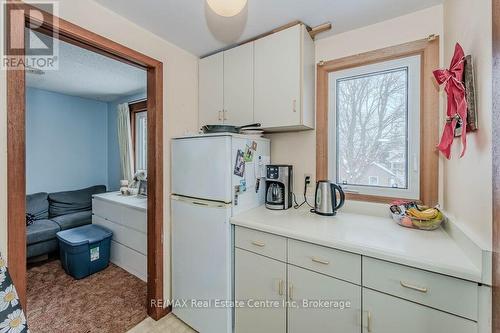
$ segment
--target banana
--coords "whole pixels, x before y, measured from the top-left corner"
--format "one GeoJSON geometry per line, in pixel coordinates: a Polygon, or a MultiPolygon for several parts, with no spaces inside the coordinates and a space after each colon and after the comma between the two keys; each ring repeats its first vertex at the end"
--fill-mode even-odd
{"type": "Polygon", "coordinates": [[[421,211],[416,208],[412,207],[407,210],[408,214],[413,217],[420,219],[425,219],[429,220],[434,219],[438,216],[439,212],[436,208],[431,208],[421,211]]]}

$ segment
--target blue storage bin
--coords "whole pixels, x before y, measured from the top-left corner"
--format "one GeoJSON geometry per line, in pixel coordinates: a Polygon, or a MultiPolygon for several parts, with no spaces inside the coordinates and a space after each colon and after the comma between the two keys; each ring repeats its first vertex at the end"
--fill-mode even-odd
{"type": "Polygon", "coordinates": [[[59,241],[60,253],[60,259],[65,272],[77,279],[81,279],[99,271],[107,267],[109,263],[110,251],[110,244],[112,235],[112,231],[97,225],[92,224],[62,231],[56,234],[59,241]]]}

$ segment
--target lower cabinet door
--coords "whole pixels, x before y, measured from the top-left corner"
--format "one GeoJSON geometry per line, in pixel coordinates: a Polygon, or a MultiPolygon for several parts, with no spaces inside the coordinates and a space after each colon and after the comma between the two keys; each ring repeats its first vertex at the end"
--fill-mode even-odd
{"type": "Polygon", "coordinates": [[[235,300],[236,304],[235,313],[235,333],[286,333],[286,306],[285,302],[286,288],[286,264],[236,247],[235,252],[235,300]]]}
{"type": "Polygon", "coordinates": [[[477,333],[477,326],[476,322],[459,317],[408,301],[364,288],[363,289],[363,332],[366,333],[439,333],[451,332],[456,333],[477,333]]]}
{"type": "Polygon", "coordinates": [[[304,269],[289,265],[288,268],[288,278],[289,282],[288,295],[289,300],[288,313],[288,333],[302,333],[306,332],[315,333],[359,333],[361,330],[361,287],[350,283],[304,269]]]}

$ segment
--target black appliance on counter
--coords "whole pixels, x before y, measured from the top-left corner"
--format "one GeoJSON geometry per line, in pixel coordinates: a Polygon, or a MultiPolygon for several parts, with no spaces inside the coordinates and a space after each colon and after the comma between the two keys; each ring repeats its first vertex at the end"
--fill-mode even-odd
{"type": "Polygon", "coordinates": [[[290,165],[266,165],[266,200],[265,202],[266,208],[276,210],[285,210],[291,208],[293,205],[293,167],[290,165]]]}

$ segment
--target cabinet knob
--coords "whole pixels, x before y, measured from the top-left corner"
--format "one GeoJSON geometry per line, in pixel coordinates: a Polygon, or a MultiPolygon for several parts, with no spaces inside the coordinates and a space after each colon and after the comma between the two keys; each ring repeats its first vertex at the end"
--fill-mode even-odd
{"type": "Polygon", "coordinates": [[[294,99],[292,103],[293,105],[293,112],[294,112],[298,111],[296,109],[296,99],[294,99]]]}
{"type": "Polygon", "coordinates": [[[329,261],[320,259],[316,257],[312,257],[311,259],[313,262],[325,265],[329,265],[330,262],[329,261]]]}
{"type": "Polygon", "coordinates": [[[228,120],[227,115],[228,110],[227,112],[227,110],[223,110],[223,118],[224,122],[226,120],[228,120]]]}
{"type": "Polygon", "coordinates": [[[222,115],[223,111],[218,111],[218,120],[221,121],[223,120],[223,116],[222,115]]]}
{"type": "Polygon", "coordinates": [[[293,300],[293,284],[290,283],[289,285],[288,296],[290,301],[293,300]]]}
{"type": "Polygon", "coordinates": [[[404,281],[400,281],[400,285],[405,288],[411,289],[419,292],[426,293],[428,292],[428,288],[416,286],[405,282],[404,281]]]}
{"type": "Polygon", "coordinates": [[[368,311],[367,314],[367,332],[372,332],[372,315],[370,311],[368,311]]]}
{"type": "Polygon", "coordinates": [[[265,243],[260,241],[252,241],[251,244],[252,244],[259,247],[264,247],[265,245],[265,243]]]}
{"type": "Polygon", "coordinates": [[[278,294],[281,296],[283,296],[284,292],[284,281],[280,279],[278,283],[278,294]]]}

